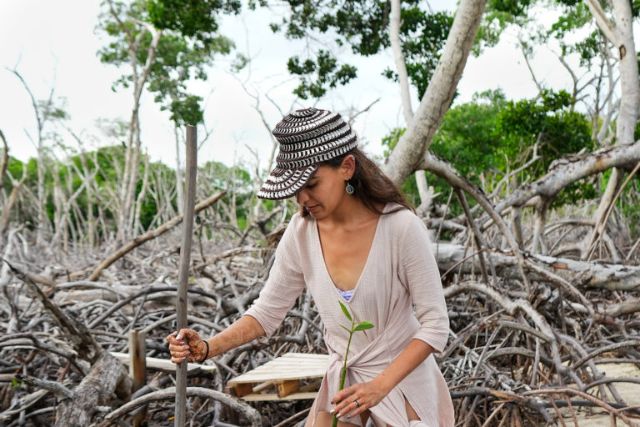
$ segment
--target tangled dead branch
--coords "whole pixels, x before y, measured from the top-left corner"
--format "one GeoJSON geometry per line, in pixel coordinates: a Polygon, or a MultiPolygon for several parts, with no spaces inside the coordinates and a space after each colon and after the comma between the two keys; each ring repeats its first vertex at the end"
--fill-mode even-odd
{"type": "MultiPolygon", "coordinates": [[[[443,275],[451,322],[452,340],[438,359],[454,397],[460,426],[511,424],[536,425],[576,420],[584,414],[599,411],[632,426],[640,414],[624,387],[640,383],[634,375],[607,375],[611,365],[639,366],[640,346],[638,311],[639,267],[600,263],[523,253],[523,269],[531,282],[530,292],[522,281],[517,259],[508,251],[493,248],[495,237],[482,235],[482,251],[487,266],[484,273],[478,253],[470,246],[440,243],[435,250],[443,275]]],[[[131,385],[121,364],[109,352],[127,352],[129,331],[136,330],[144,337],[147,357],[167,358],[163,337],[173,329],[177,254],[173,248],[178,237],[170,232],[127,253],[117,264],[113,264],[104,282],[68,281],[33,260],[19,259],[3,270],[3,294],[0,306],[0,324],[7,333],[0,339],[2,423],[15,426],[27,419],[46,424],[71,425],[109,425],[110,421],[136,415],[141,407],[146,407],[149,419],[165,424],[172,415],[171,372],[161,372],[130,399],[131,385]]],[[[287,421],[291,426],[303,419],[310,401],[246,405],[225,394],[226,381],[286,352],[325,352],[319,317],[308,295],[302,296],[276,335],[242,346],[212,361],[216,370],[190,370],[190,416],[196,426],[220,422],[229,425],[271,425],[287,421]]],[[[190,301],[190,323],[204,335],[212,335],[238,318],[257,296],[270,265],[273,249],[263,248],[250,235],[243,236],[242,247],[224,247],[228,239],[201,242],[194,264],[190,301]]],[[[549,233],[565,233],[560,226],[549,233]]]]}

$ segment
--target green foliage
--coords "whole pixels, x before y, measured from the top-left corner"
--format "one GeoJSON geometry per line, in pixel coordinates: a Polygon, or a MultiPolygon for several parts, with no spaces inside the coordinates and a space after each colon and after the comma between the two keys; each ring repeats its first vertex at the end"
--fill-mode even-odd
{"type": "Polygon", "coordinates": [[[325,94],[328,88],[334,88],[339,84],[344,85],[357,76],[357,70],[354,66],[347,64],[339,65],[337,59],[329,52],[321,49],[315,59],[308,58],[302,62],[298,56],[291,57],[287,63],[287,67],[290,73],[299,76],[301,80],[299,86],[294,89],[294,93],[302,99],[315,98],[319,98],[325,94]],[[313,73],[314,78],[310,77],[313,73]]]}
{"type": "Polygon", "coordinates": [[[347,307],[340,301],[338,301],[341,309],[346,318],[351,322],[353,322],[353,319],[347,307]]]}
{"type": "MultiPolygon", "coordinates": [[[[157,30],[163,31],[158,44],[148,77],[148,89],[162,109],[170,112],[171,120],[178,125],[199,123],[202,119],[201,97],[189,93],[186,86],[190,80],[207,80],[206,67],[212,65],[215,54],[228,54],[234,46],[231,40],[217,33],[218,25],[216,18],[221,13],[237,13],[241,8],[238,0],[179,1],[175,0],[134,0],[129,3],[115,2],[114,10],[118,19],[110,13],[104,13],[101,17],[100,27],[109,37],[111,41],[99,50],[98,55],[102,62],[118,66],[132,65],[131,50],[135,50],[135,62],[139,67],[147,63],[152,39],[152,35],[142,23],[153,24],[157,30]]],[[[113,91],[120,87],[128,88],[133,82],[135,73],[124,73],[112,86],[113,91]]]]}
{"type": "MultiPolygon", "coordinates": [[[[475,96],[472,102],[453,107],[445,115],[442,123],[435,135],[430,150],[437,156],[451,163],[459,173],[475,184],[490,192],[505,175],[522,166],[532,158],[534,144],[538,144],[539,160],[514,176],[518,185],[537,179],[547,172],[552,162],[561,157],[594,149],[589,120],[582,114],[571,110],[574,99],[565,91],[544,91],[539,98],[530,100],[507,101],[501,91],[488,91],[475,96]]],[[[596,197],[596,190],[591,182],[581,182],[569,187],[556,198],[556,204],[574,203],[578,200],[596,197]]],[[[403,133],[404,129],[394,129],[382,141],[387,157],[403,133]]],[[[444,180],[430,175],[428,180],[438,193],[448,195],[451,189],[444,180]]],[[[415,203],[418,199],[415,181],[412,175],[403,185],[403,190],[415,203]]],[[[453,213],[460,213],[460,207],[453,205],[453,213]]]]}
{"type": "Polygon", "coordinates": [[[212,34],[218,30],[218,13],[237,14],[241,11],[241,2],[236,0],[150,0],[147,3],[147,10],[150,21],[156,28],[172,30],[186,37],[193,37],[206,43],[210,41],[212,34]]]}
{"type": "MultiPolygon", "coordinates": [[[[449,32],[453,21],[453,16],[445,12],[426,13],[416,6],[401,10],[402,27],[401,32],[401,42],[408,75],[412,84],[417,88],[419,99],[423,96],[431,79],[443,50],[449,32]]],[[[384,72],[385,76],[397,80],[397,73],[388,68],[384,72]]]]}
{"type": "Polygon", "coordinates": [[[355,324],[354,331],[362,331],[370,329],[372,329],[374,326],[371,322],[365,321],[355,324]]]}
{"type": "Polygon", "coordinates": [[[491,0],[488,2],[487,9],[508,14],[516,17],[525,15],[534,0],[491,0]]]}
{"type": "MultiPolygon", "coordinates": [[[[272,23],[271,27],[274,32],[283,31],[286,37],[293,39],[299,39],[320,33],[324,39],[331,38],[337,46],[349,46],[354,54],[365,56],[374,55],[391,46],[388,31],[390,7],[389,1],[373,0],[286,0],[291,13],[279,23],[272,23]]],[[[424,92],[434,70],[443,47],[453,19],[450,14],[440,12],[432,13],[418,0],[402,1],[401,17],[402,21],[401,38],[409,76],[421,96],[424,92]]],[[[323,95],[331,88],[346,84],[357,76],[357,69],[352,65],[340,62],[334,54],[324,47],[316,51],[311,48],[303,59],[298,55],[291,57],[288,62],[289,71],[300,78],[300,85],[293,91],[302,98],[319,97],[323,95]]],[[[396,78],[395,73],[389,69],[380,71],[389,78],[396,78]]]]}

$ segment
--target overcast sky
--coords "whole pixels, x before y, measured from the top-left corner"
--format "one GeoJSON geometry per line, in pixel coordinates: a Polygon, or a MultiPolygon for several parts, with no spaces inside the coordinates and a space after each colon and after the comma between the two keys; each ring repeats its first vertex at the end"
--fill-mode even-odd
{"type": "MultiPolygon", "coordinates": [[[[43,100],[54,87],[56,95],[66,98],[66,107],[71,117],[70,127],[86,138],[88,147],[103,138],[95,125],[97,119],[128,119],[132,95],[128,90],[111,91],[111,85],[121,73],[115,67],[99,63],[96,53],[107,40],[95,31],[100,5],[100,0],[51,1],[43,0],[1,0],[0,8],[0,126],[9,143],[11,155],[23,160],[36,154],[27,134],[35,136],[35,120],[29,97],[17,78],[4,68],[17,68],[28,82],[36,97],[43,100]]],[[[287,74],[286,61],[290,55],[299,52],[300,45],[286,40],[279,34],[272,34],[267,25],[273,20],[266,10],[223,19],[220,32],[235,41],[238,50],[253,57],[250,76],[245,72],[235,77],[229,72],[231,58],[219,58],[209,73],[208,81],[191,86],[198,94],[207,98],[205,121],[213,133],[199,153],[199,161],[216,160],[229,164],[237,161],[252,165],[254,159],[247,146],[259,153],[262,162],[266,162],[270,146],[269,136],[253,106],[254,100],[247,96],[237,79],[246,80],[248,89],[261,95],[261,105],[271,127],[280,119],[280,112],[263,97],[267,93],[286,111],[293,105],[291,91],[295,84],[287,74]]],[[[343,111],[350,107],[361,109],[380,99],[368,112],[358,117],[354,127],[362,139],[368,141],[367,152],[381,154],[380,140],[390,129],[402,125],[398,85],[381,76],[382,69],[394,66],[391,52],[385,52],[373,58],[355,58],[345,49],[343,58],[353,59],[359,67],[359,77],[346,87],[335,90],[319,102],[318,107],[343,111]]],[[[512,99],[535,96],[536,88],[517,48],[515,31],[508,31],[497,47],[484,51],[479,58],[469,58],[459,89],[458,103],[467,101],[478,91],[500,88],[512,99]]],[[[175,165],[174,132],[167,114],[159,110],[150,97],[144,96],[141,109],[142,140],[152,159],[175,165]]],[[[543,47],[537,51],[534,64],[538,77],[556,88],[568,87],[569,80],[551,50],[543,47]]],[[[456,0],[430,1],[433,9],[452,8],[456,0]]],[[[66,144],[76,145],[68,135],[62,134],[66,144]]],[[[413,99],[415,109],[419,101],[413,99]]]]}

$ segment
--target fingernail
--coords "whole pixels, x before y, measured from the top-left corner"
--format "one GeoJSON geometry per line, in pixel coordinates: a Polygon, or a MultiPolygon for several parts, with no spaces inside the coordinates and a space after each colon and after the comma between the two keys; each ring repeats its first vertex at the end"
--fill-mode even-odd
{"type": "Polygon", "coordinates": [[[333,414],[335,411],[335,409],[332,409],[328,412],[331,414],[333,414]]]}

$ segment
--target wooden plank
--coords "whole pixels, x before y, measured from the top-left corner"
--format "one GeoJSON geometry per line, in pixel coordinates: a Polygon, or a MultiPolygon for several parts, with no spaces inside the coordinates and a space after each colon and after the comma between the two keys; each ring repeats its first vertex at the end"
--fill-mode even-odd
{"type": "Polygon", "coordinates": [[[277,395],[282,398],[292,394],[298,390],[300,386],[300,380],[291,380],[289,381],[285,381],[277,383],[277,395]]]}
{"type": "Polygon", "coordinates": [[[317,392],[300,392],[298,393],[293,393],[283,397],[278,396],[277,393],[253,393],[242,397],[243,400],[248,401],[279,401],[302,400],[309,400],[313,399],[317,396],[317,392]]]}
{"type": "Polygon", "coordinates": [[[233,385],[233,389],[235,397],[243,397],[252,393],[253,391],[253,385],[248,383],[240,383],[242,384],[237,384],[233,385]]]}
{"type": "Polygon", "coordinates": [[[274,382],[272,381],[267,381],[253,387],[253,393],[259,393],[263,391],[265,389],[269,387],[274,385],[274,382]]]}
{"type": "MultiPolygon", "coordinates": [[[[146,357],[145,361],[147,369],[153,369],[168,372],[174,372],[176,369],[176,365],[169,360],[165,359],[146,357]]],[[[197,369],[200,369],[207,372],[212,372],[216,371],[216,367],[212,365],[204,365],[193,363],[188,363],[187,370],[190,372],[197,369]]],[[[109,352],[122,363],[128,366],[130,362],[130,356],[128,353],[114,352],[109,352]]]]}
{"type": "Polygon", "coordinates": [[[260,383],[268,381],[286,381],[298,379],[317,378],[323,377],[326,371],[329,359],[328,355],[318,354],[288,353],[257,368],[230,380],[228,384],[251,383],[260,383]]]}

